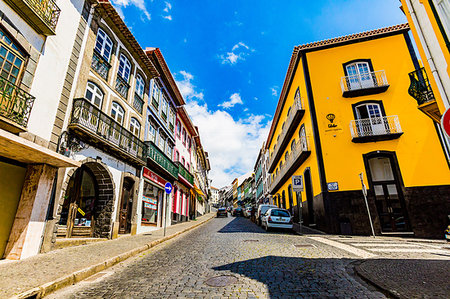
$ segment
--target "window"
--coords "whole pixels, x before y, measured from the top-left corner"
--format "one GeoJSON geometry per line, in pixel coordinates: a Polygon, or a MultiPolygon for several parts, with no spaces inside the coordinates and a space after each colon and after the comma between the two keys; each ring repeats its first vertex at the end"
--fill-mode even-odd
{"type": "Polygon", "coordinates": [[[111,115],[113,119],[122,125],[123,124],[124,116],[124,110],[117,102],[113,102],[112,105],[111,115]]]}
{"type": "Polygon", "coordinates": [[[300,100],[300,91],[299,87],[298,87],[295,93],[294,100],[294,102],[296,102],[300,100]]]}
{"type": "Polygon", "coordinates": [[[161,103],[161,115],[164,120],[167,120],[167,111],[168,103],[165,96],[163,95],[161,103]]]}
{"type": "Polygon", "coordinates": [[[179,120],[177,118],[176,129],[176,133],[178,137],[179,138],[180,138],[181,132],[181,124],[179,120]]]}
{"type": "Polygon", "coordinates": [[[145,85],[144,81],[140,75],[139,74],[136,76],[136,80],[135,93],[142,99],[144,95],[144,91],[145,85]]]}
{"type": "Polygon", "coordinates": [[[296,140],[294,139],[291,144],[291,152],[294,150],[295,146],[295,144],[296,140]]]}
{"type": "Polygon", "coordinates": [[[359,61],[345,65],[345,69],[347,73],[347,84],[349,84],[349,89],[352,90],[357,89],[374,87],[374,82],[370,73],[371,72],[369,62],[363,61],[359,61]]]}
{"type": "Polygon", "coordinates": [[[186,131],[184,127],[183,129],[182,136],[182,141],[184,145],[186,141],[186,131]]]}
{"type": "Polygon", "coordinates": [[[159,147],[164,153],[165,151],[165,146],[166,142],[165,138],[161,135],[160,134],[159,143],[159,147]]]}
{"type": "Polygon", "coordinates": [[[285,156],[285,161],[287,161],[289,155],[288,151],[286,151],[285,156]]]}
{"type": "Polygon", "coordinates": [[[119,65],[118,75],[128,83],[131,71],[131,64],[127,57],[123,54],[120,54],[119,65]]]}
{"type": "Polygon", "coordinates": [[[185,163],[185,160],[183,156],[181,159],[182,166],[183,165],[184,167],[185,163]]]}
{"type": "Polygon", "coordinates": [[[104,94],[100,88],[95,84],[89,81],[88,80],[87,87],[85,97],[93,104],[99,108],[101,109],[102,103],[104,96],[104,94]]]}
{"type": "Polygon", "coordinates": [[[188,135],[187,140],[187,148],[190,152],[191,148],[191,139],[188,135]]]}
{"type": "Polygon", "coordinates": [[[175,160],[176,161],[178,162],[180,158],[179,152],[177,151],[175,151],[175,158],[174,156],[175,160]]]}
{"type": "Polygon", "coordinates": [[[306,136],[305,126],[303,124],[299,132],[299,134],[302,150],[307,150],[308,148],[306,136]]]}
{"type": "Polygon", "coordinates": [[[450,37],[450,4],[448,0],[433,0],[433,2],[442,25],[444,29],[448,40],[450,37]]]}
{"type": "Polygon", "coordinates": [[[359,133],[364,134],[368,132],[379,134],[385,134],[388,127],[386,128],[381,106],[377,103],[367,103],[355,106],[355,114],[358,121],[356,125],[359,133]]]}
{"type": "Polygon", "coordinates": [[[156,131],[155,126],[150,122],[149,124],[148,139],[149,140],[155,143],[156,131]]]}
{"type": "Polygon", "coordinates": [[[167,148],[167,152],[166,153],[168,157],[172,157],[173,149],[173,145],[168,144],[167,148]]]}
{"type": "Polygon", "coordinates": [[[173,126],[175,122],[175,113],[170,107],[169,109],[169,119],[170,129],[173,133],[174,127],[175,126],[173,126]]]}
{"type": "Polygon", "coordinates": [[[291,109],[293,107],[289,107],[288,111],[287,112],[287,117],[290,115],[291,109]]]}
{"type": "Polygon", "coordinates": [[[7,36],[5,32],[0,29],[0,76],[5,79],[8,80],[14,84],[17,82],[24,66],[25,56],[15,43],[7,36]]]}
{"type": "Polygon", "coordinates": [[[152,104],[157,110],[159,106],[160,89],[157,83],[155,82],[154,81],[152,92],[152,104]]]}
{"type": "Polygon", "coordinates": [[[95,49],[108,63],[110,60],[113,44],[111,38],[101,29],[99,29],[97,35],[95,49]]]}
{"type": "Polygon", "coordinates": [[[190,167],[189,163],[187,163],[186,167],[188,171],[190,171],[190,167]]]}
{"type": "Polygon", "coordinates": [[[141,126],[139,122],[136,118],[132,117],[130,123],[130,130],[135,136],[139,137],[140,129],[141,126]]]}

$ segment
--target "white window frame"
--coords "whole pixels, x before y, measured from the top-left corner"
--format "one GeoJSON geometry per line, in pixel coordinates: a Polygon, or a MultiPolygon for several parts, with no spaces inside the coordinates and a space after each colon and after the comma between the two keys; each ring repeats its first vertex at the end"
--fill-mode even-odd
{"type": "Polygon", "coordinates": [[[447,0],[433,0],[434,5],[440,21],[443,27],[448,39],[450,39],[450,2],[447,0]]]}
{"type": "Polygon", "coordinates": [[[144,80],[140,74],[137,74],[136,79],[135,88],[135,92],[142,100],[144,96],[145,83],[144,80]]]}
{"type": "Polygon", "coordinates": [[[132,117],[130,121],[130,130],[135,136],[139,137],[140,133],[141,126],[139,122],[136,118],[132,117]]]}
{"type": "Polygon", "coordinates": [[[104,97],[104,94],[102,90],[94,83],[90,81],[88,81],[87,84],[85,96],[91,103],[100,109],[101,109],[104,97]],[[89,91],[92,95],[92,99],[88,97],[88,93],[89,91]]]}
{"type": "Polygon", "coordinates": [[[123,125],[125,113],[125,111],[122,106],[118,103],[117,102],[113,102],[112,104],[111,113],[111,117],[117,122],[121,125],[123,125]]]}
{"type": "Polygon", "coordinates": [[[110,62],[111,54],[113,50],[113,44],[112,40],[107,33],[100,28],[99,27],[97,34],[95,46],[95,50],[108,62],[110,62]],[[102,41],[98,40],[102,38],[102,41]],[[109,47],[109,50],[106,48],[109,47]]]}
{"type": "Polygon", "coordinates": [[[119,62],[118,75],[128,83],[130,78],[131,70],[131,63],[127,57],[122,53],[120,55],[119,62]]]}

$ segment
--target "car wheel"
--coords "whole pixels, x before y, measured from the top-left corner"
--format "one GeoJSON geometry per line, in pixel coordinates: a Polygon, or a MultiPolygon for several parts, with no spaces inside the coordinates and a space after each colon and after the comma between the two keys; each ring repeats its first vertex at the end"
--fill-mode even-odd
{"type": "Polygon", "coordinates": [[[270,229],[267,224],[266,222],[265,227],[266,232],[269,232],[270,230],[270,229]]]}

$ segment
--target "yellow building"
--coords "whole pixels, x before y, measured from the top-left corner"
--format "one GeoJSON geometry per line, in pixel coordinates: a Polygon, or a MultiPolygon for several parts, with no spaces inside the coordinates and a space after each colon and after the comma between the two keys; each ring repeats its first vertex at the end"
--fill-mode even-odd
{"type": "Polygon", "coordinates": [[[266,144],[270,154],[268,170],[271,175],[270,194],[274,196],[275,203],[292,211],[296,223],[302,215],[304,223],[330,233],[355,234],[367,234],[371,232],[359,174],[363,174],[363,181],[368,190],[368,201],[376,234],[411,234],[422,237],[441,237],[447,224],[447,214],[450,195],[450,173],[446,158],[439,140],[435,123],[417,109],[417,104],[408,96],[409,79],[407,73],[420,68],[408,34],[409,28],[407,24],[390,27],[303,45],[294,48],[280,97],[266,144]],[[302,176],[303,192],[293,193],[292,175],[302,176]]]}

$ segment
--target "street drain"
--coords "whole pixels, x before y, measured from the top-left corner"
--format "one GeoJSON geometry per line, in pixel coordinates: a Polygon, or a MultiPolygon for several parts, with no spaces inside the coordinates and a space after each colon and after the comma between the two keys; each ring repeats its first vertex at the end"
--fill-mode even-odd
{"type": "Polygon", "coordinates": [[[298,248],[314,248],[316,247],[312,244],[295,244],[294,246],[298,248]]]}
{"type": "Polygon", "coordinates": [[[247,240],[242,241],[244,242],[259,242],[259,240],[249,239],[247,240]]]}
{"type": "Polygon", "coordinates": [[[206,285],[214,287],[222,287],[227,286],[231,284],[234,284],[238,282],[238,280],[236,277],[229,275],[222,275],[218,276],[210,278],[204,282],[206,285]]]}

